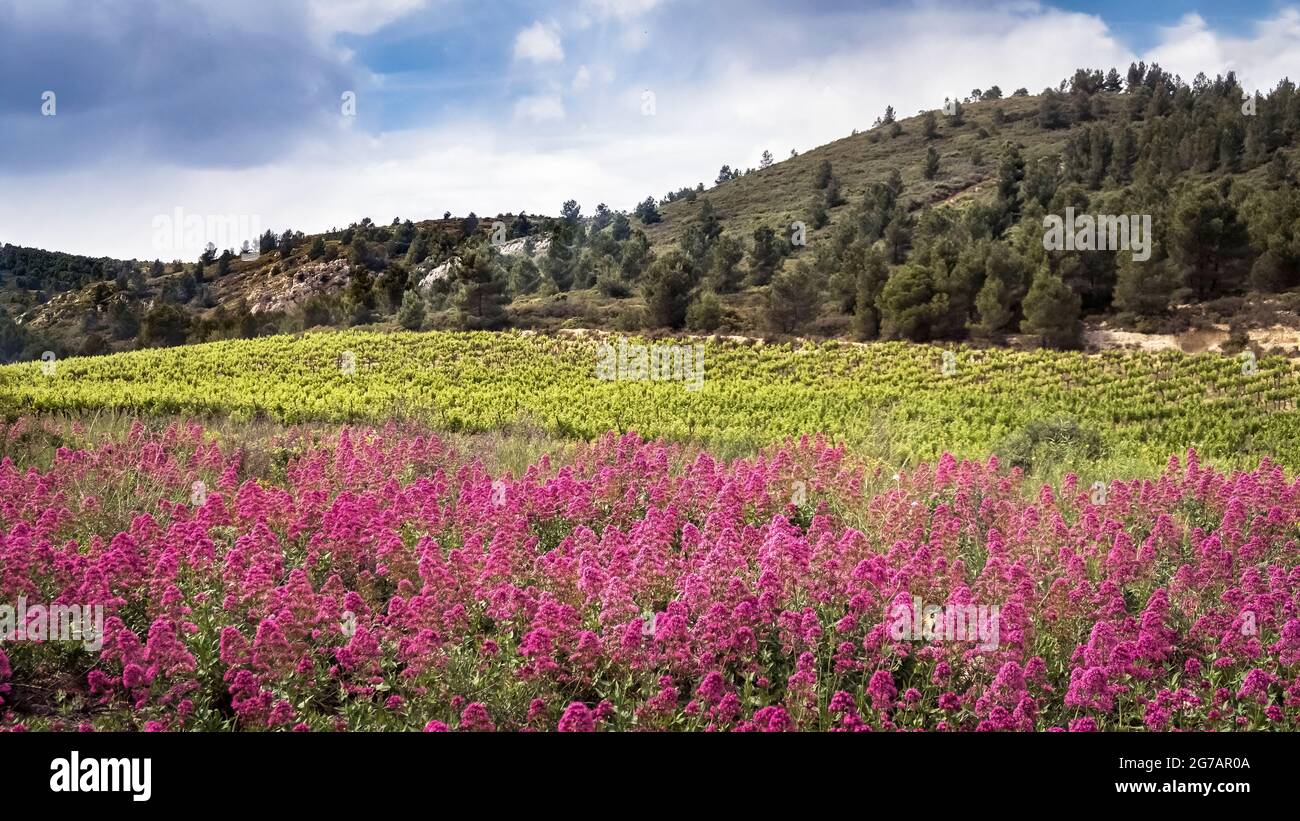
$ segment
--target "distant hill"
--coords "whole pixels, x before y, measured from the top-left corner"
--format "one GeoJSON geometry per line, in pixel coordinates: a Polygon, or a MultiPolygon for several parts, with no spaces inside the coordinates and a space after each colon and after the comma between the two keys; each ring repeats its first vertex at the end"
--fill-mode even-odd
{"type": "Polygon", "coordinates": [[[688,186],[620,213],[601,205],[591,214],[569,201],[557,216],[461,217],[377,225],[367,220],[320,235],[267,232],[253,261],[219,250],[203,259],[155,263],[90,258],[4,245],[0,255],[0,358],[33,358],[47,348],[66,355],[345,325],[421,328],[600,327],[628,331],[678,329],[759,335],[1037,342],[1065,348],[1082,345],[1085,323],[1132,331],[1172,333],[1210,324],[1248,345],[1252,328],[1300,325],[1300,203],[1295,174],[1300,95],[1285,79],[1267,93],[1247,98],[1234,77],[1182,79],[1139,63],[1126,73],[1085,70],[1039,95],[988,89],[907,118],[883,113],[874,127],[747,172],[724,166],[715,184],[688,186]],[[1044,216],[1077,213],[1151,217],[1150,257],[1123,251],[1045,250],[1044,216]]]}

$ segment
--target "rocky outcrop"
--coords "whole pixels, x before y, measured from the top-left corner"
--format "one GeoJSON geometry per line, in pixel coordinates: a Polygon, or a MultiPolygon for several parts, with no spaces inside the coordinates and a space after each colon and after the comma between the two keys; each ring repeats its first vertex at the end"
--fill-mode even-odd
{"type": "Polygon", "coordinates": [[[346,260],[337,259],[330,262],[310,263],[296,268],[289,274],[267,274],[265,281],[256,285],[248,299],[250,313],[255,314],[267,312],[288,312],[300,307],[313,296],[322,293],[339,291],[347,287],[351,279],[351,267],[346,260]]]}

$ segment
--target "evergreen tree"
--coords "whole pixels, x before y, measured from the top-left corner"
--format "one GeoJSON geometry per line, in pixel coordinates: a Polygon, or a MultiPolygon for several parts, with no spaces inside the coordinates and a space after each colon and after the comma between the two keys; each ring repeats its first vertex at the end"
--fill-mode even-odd
{"type": "Polygon", "coordinates": [[[613,218],[611,232],[611,238],[617,242],[625,242],[631,235],[631,224],[626,214],[622,212],[618,212],[613,218]]]}
{"type": "Polygon", "coordinates": [[[1051,130],[1063,128],[1069,126],[1069,119],[1066,115],[1060,94],[1052,90],[1045,90],[1040,99],[1038,115],[1038,123],[1040,127],[1051,130]]]}
{"type": "Polygon", "coordinates": [[[397,314],[397,321],[405,330],[418,330],[422,327],[425,316],[425,306],[424,301],[415,290],[408,290],[403,293],[400,309],[397,314]]]}
{"type": "Polygon", "coordinates": [[[510,291],[512,295],[521,296],[537,291],[537,287],[542,283],[542,275],[538,272],[536,263],[528,255],[517,257],[510,270],[510,291]]]}
{"type": "Polygon", "coordinates": [[[564,292],[573,287],[578,258],[578,253],[573,238],[577,228],[566,221],[560,220],[553,225],[548,250],[542,262],[542,271],[552,282],[557,290],[564,292]]]}
{"type": "Polygon", "coordinates": [[[480,221],[476,214],[472,211],[462,220],[461,227],[462,237],[469,238],[476,234],[480,225],[480,221]]]}
{"type": "Polygon", "coordinates": [[[1239,286],[1242,274],[1242,261],[1248,251],[1248,237],[1245,227],[1238,219],[1236,209],[1217,187],[1207,184],[1187,189],[1173,209],[1168,237],[1168,253],[1180,270],[1188,286],[1194,289],[1198,299],[1203,300],[1224,294],[1239,286]]]}
{"type": "Polygon", "coordinates": [[[656,203],[653,197],[648,197],[634,208],[634,215],[645,225],[649,225],[657,223],[661,221],[661,216],[656,203]]]}
{"type": "Polygon", "coordinates": [[[880,295],[889,277],[889,268],[883,255],[862,245],[856,252],[852,247],[846,254],[846,262],[854,269],[856,282],[853,311],[854,315],[853,330],[859,340],[875,339],[880,334],[880,311],[878,305],[880,295]]]}
{"type": "MultiPolygon", "coordinates": [[[[354,266],[351,270],[351,274],[346,294],[346,301],[350,325],[366,324],[375,320],[376,296],[374,292],[374,281],[368,268],[364,266],[354,266]]],[[[365,245],[359,236],[354,239],[354,243],[360,242],[365,245]]]]}
{"type": "MultiPolygon", "coordinates": [[[[417,233],[407,250],[405,261],[408,266],[414,267],[425,261],[430,256],[431,250],[431,243],[428,234],[422,230],[417,233]]],[[[322,255],[324,250],[322,247],[322,255]]]]}
{"type": "Polygon", "coordinates": [[[896,205],[885,228],[883,237],[889,257],[889,262],[896,265],[903,263],[912,241],[912,220],[901,205],[896,205]]]}
{"type": "Polygon", "coordinates": [[[933,180],[939,171],[939,156],[933,147],[928,147],[923,172],[924,179],[933,180]]]}
{"type": "Polygon", "coordinates": [[[819,164],[816,170],[815,177],[815,185],[818,190],[825,190],[830,184],[833,177],[833,173],[832,166],[829,160],[823,159],[819,164]]]}
{"type": "Polygon", "coordinates": [[[886,339],[903,339],[920,342],[931,338],[931,326],[935,316],[948,310],[944,297],[935,293],[929,271],[917,264],[909,264],[895,271],[884,285],[878,301],[880,316],[881,336],[886,339]]]}
{"type": "Polygon", "coordinates": [[[729,293],[740,289],[742,279],[739,266],[744,256],[744,249],[740,242],[730,236],[723,235],[714,244],[709,255],[708,281],[710,288],[719,293],[729,293]]]}
{"type": "Polygon", "coordinates": [[[1013,313],[1007,285],[998,277],[988,277],[978,293],[975,302],[979,320],[975,327],[986,335],[995,335],[1001,333],[1012,319],[1013,313]]]}
{"type": "Polygon", "coordinates": [[[217,277],[223,277],[229,272],[231,263],[235,256],[228,248],[222,253],[217,262],[217,277]]]}
{"type": "Polygon", "coordinates": [[[620,277],[627,282],[636,282],[653,259],[649,243],[644,233],[637,231],[623,245],[619,260],[620,266],[620,277]]]}
{"type": "Polygon", "coordinates": [[[154,306],[145,316],[140,325],[138,347],[143,348],[176,346],[184,343],[189,333],[190,321],[188,314],[182,309],[172,304],[163,303],[154,306]]]}
{"type": "Polygon", "coordinates": [[[801,261],[793,270],[783,271],[775,276],[767,290],[765,308],[765,316],[768,326],[775,332],[789,334],[796,333],[816,316],[820,296],[816,278],[812,266],[805,261],[801,261]]]}
{"type": "Polygon", "coordinates": [[[965,123],[964,116],[964,108],[960,101],[954,100],[948,108],[950,109],[947,121],[949,126],[953,128],[961,127],[965,123]]]}
{"type": "Polygon", "coordinates": [[[1136,262],[1131,259],[1131,255],[1120,255],[1113,304],[1117,309],[1142,317],[1158,316],[1169,311],[1171,293],[1177,288],[1178,280],[1167,259],[1136,262]]]}
{"type": "Polygon", "coordinates": [[[504,306],[506,299],[495,254],[490,249],[476,248],[465,253],[460,263],[454,268],[458,288],[454,302],[458,326],[464,330],[497,330],[508,324],[504,306]]]}
{"type": "Polygon", "coordinates": [[[703,291],[689,305],[685,318],[686,327],[693,331],[704,332],[710,332],[715,330],[722,324],[724,311],[721,301],[715,292],[709,291],[703,291]]]}
{"type": "Polygon", "coordinates": [[[521,210],[519,214],[512,220],[509,230],[509,238],[520,238],[528,236],[532,229],[532,224],[528,219],[525,212],[521,210]]]}
{"type": "Polygon", "coordinates": [[[1078,348],[1082,334],[1082,324],[1080,320],[1081,299],[1062,280],[1047,268],[1039,268],[1024,302],[1024,318],[1021,324],[1022,332],[1038,335],[1046,346],[1057,348],[1078,348]]]}
{"type": "Polygon", "coordinates": [[[1021,209],[1021,184],[1025,177],[1025,165],[1018,148],[1014,144],[1008,143],[1002,157],[999,167],[997,189],[995,195],[995,207],[1001,216],[999,234],[1017,220],[1021,209]]]}
{"type": "Polygon", "coordinates": [[[922,133],[925,139],[930,140],[934,139],[938,137],[937,124],[937,118],[933,110],[928,110],[923,114],[922,125],[922,133]]]}
{"type": "Polygon", "coordinates": [[[750,283],[754,285],[767,285],[787,252],[787,244],[769,227],[765,226],[755,230],[749,256],[750,283]]]}
{"type": "Polygon", "coordinates": [[[688,258],[680,252],[673,250],[653,263],[644,274],[642,288],[648,320],[654,327],[680,328],[684,324],[694,278],[688,258]]]}

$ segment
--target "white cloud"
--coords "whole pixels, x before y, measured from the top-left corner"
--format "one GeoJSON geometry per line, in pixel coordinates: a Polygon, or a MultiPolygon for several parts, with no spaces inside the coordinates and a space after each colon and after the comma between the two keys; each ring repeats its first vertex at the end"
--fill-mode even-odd
{"type": "MultiPolygon", "coordinates": [[[[1198,18],[1185,18],[1161,32],[1156,46],[1140,55],[1123,46],[1100,17],[1027,4],[981,8],[931,3],[916,8],[848,13],[809,27],[803,47],[777,55],[769,45],[788,41],[793,20],[782,19],[706,50],[697,70],[674,75],[641,73],[607,53],[583,54],[584,94],[561,96],[583,73],[546,78],[549,84],[492,112],[440,125],[379,134],[330,129],[276,163],[241,171],[152,166],[53,172],[2,181],[6,190],[22,188],[23,197],[0,198],[1,241],[97,255],[151,258],[152,218],[180,206],[189,214],[259,214],[263,228],[319,231],[369,217],[379,221],[473,211],[485,215],[510,210],[555,213],[570,196],[589,207],[600,201],[625,209],[649,195],[715,178],[719,165],[756,166],[764,148],[783,159],[793,146],[802,152],[865,128],[891,103],[903,117],[940,105],[945,97],[998,83],[1007,94],[1020,85],[1036,92],[1084,66],[1125,69],[1131,60],[1152,60],[1190,80],[1199,69],[1210,75],[1236,67],[1247,85],[1270,86],[1300,64],[1300,12],[1283,10],[1236,37],[1220,35],[1198,18]],[[648,85],[657,95],[657,116],[640,116],[641,92],[648,85]],[[607,61],[620,69],[618,83],[607,61]]],[[[522,33],[540,30],[517,58],[563,60],[558,30],[538,22],[522,33]]]]}
{"type": "Polygon", "coordinates": [[[519,99],[515,104],[514,113],[517,118],[535,122],[544,122],[564,119],[565,111],[561,99],[555,95],[534,95],[519,99]]]}
{"type": "Polygon", "coordinates": [[[583,90],[588,88],[591,83],[591,73],[587,66],[583,65],[578,70],[573,79],[572,85],[575,90],[583,90]]]}
{"type": "Polygon", "coordinates": [[[539,21],[517,33],[514,43],[514,59],[539,63],[564,61],[564,53],[558,27],[553,24],[546,24],[539,21]]]}
{"type": "Polygon", "coordinates": [[[665,0],[584,0],[583,8],[600,17],[613,17],[618,19],[625,20],[640,16],[661,5],[665,0]]]}
{"type": "Polygon", "coordinates": [[[1189,83],[1199,71],[1210,77],[1235,71],[1244,88],[1251,91],[1269,91],[1282,79],[1290,75],[1295,80],[1296,66],[1300,64],[1300,10],[1286,7],[1272,17],[1257,21],[1250,36],[1236,37],[1219,34],[1209,28],[1205,20],[1196,14],[1188,14],[1176,24],[1161,29],[1159,43],[1144,56],[1147,62],[1157,61],[1163,69],[1182,76],[1189,83]]]}

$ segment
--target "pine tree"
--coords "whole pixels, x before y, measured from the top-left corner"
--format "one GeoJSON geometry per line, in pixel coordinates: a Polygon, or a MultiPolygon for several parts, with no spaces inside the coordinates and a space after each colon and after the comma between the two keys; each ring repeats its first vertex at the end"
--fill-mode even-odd
{"type": "Polygon", "coordinates": [[[693,331],[706,332],[714,331],[722,324],[724,312],[722,304],[717,294],[711,291],[703,291],[690,304],[687,311],[685,322],[687,327],[693,331]]]}
{"type": "Polygon", "coordinates": [[[320,259],[325,255],[326,249],[326,245],[323,236],[317,235],[309,247],[307,255],[309,260],[316,260],[320,259]]]}
{"type": "Polygon", "coordinates": [[[1066,127],[1070,124],[1059,93],[1052,90],[1046,90],[1040,100],[1038,115],[1038,123],[1041,128],[1052,130],[1066,127]]]}
{"type": "Polygon", "coordinates": [[[806,262],[801,262],[791,270],[783,271],[774,277],[767,291],[765,307],[765,317],[768,327],[777,333],[792,334],[798,331],[816,316],[820,296],[815,275],[811,265],[806,262]]]}
{"type": "Polygon", "coordinates": [[[1000,334],[1013,317],[1008,289],[1004,282],[998,277],[987,277],[976,298],[975,305],[980,319],[974,327],[988,335],[1000,334]]]}
{"type": "Polygon", "coordinates": [[[465,330],[494,330],[504,327],[507,323],[504,305],[506,300],[498,266],[493,251],[477,248],[467,252],[456,267],[458,290],[454,303],[459,327],[465,330]]]}
{"type": "Polygon", "coordinates": [[[631,224],[626,214],[620,211],[614,215],[611,225],[611,238],[617,242],[624,242],[631,236],[631,224]]]}
{"type": "Polygon", "coordinates": [[[542,271],[552,282],[557,290],[563,292],[573,287],[578,254],[573,238],[576,228],[566,221],[561,220],[554,223],[546,256],[542,259],[542,271]]]}
{"type": "Polygon", "coordinates": [[[648,320],[656,327],[680,328],[684,323],[694,277],[688,259],[680,251],[672,251],[654,262],[643,276],[642,292],[645,300],[648,320]]]}
{"type": "Polygon", "coordinates": [[[516,259],[511,269],[508,283],[510,293],[516,296],[531,294],[537,290],[541,282],[541,277],[536,265],[530,257],[523,255],[516,259]]]}
{"type": "Polygon", "coordinates": [[[1230,291],[1239,285],[1242,272],[1242,260],[1248,252],[1248,236],[1244,225],[1239,219],[1235,208],[1216,187],[1208,184],[1186,190],[1173,209],[1168,237],[1168,253],[1181,270],[1189,287],[1195,289],[1198,299],[1205,300],[1230,291]]]}
{"type": "Polygon", "coordinates": [[[1268,175],[1270,183],[1276,186],[1289,186],[1293,183],[1286,155],[1281,151],[1275,151],[1269,164],[1268,175]]]}
{"type": "Polygon", "coordinates": [[[927,151],[923,172],[924,179],[933,180],[939,171],[939,156],[933,147],[929,147],[927,151]]]}
{"type": "Polygon", "coordinates": [[[425,316],[425,309],[424,300],[413,290],[407,290],[403,295],[400,308],[397,314],[397,322],[404,328],[408,330],[419,330],[423,324],[425,316]]]}
{"type": "Polygon", "coordinates": [[[922,133],[926,140],[931,140],[938,137],[937,124],[937,118],[933,110],[928,110],[923,114],[922,129],[922,133]]]}
{"type": "Polygon", "coordinates": [[[815,187],[819,190],[824,190],[829,186],[833,178],[833,171],[832,166],[829,160],[823,159],[819,164],[816,170],[815,179],[815,187]]]}
{"type": "Polygon", "coordinates": [[[860,253],[855,255],[853,247],[846,254],[846,259],[855,271],[855,289],[853,311],[854,315],[853,330],[859,340],[875,339],[880,333],[880,311],[878,305],[880,295],[889,276],[889,268],[883,255],[859,243],[860,253]],[[861,260],[856,264],[852,264],[856,260],[861,260]]]}
{"type": "Polygon", "coordinates": [[[740,242],[730,236],[723,235],[714,244],[709,254],[708,267],[708,282],[710,287],[718,293],[729,293],[740,289],[742,276],[738,267],[744,256],[744,250],[740,242]]]}
{"type": "Polygon", "coordinates": [[[661,221],[661,216],[654,198],[651,196],[642,201],[634,210],[634,215],[645,225],[649,225],[657,223],[661,221]]]}
{"type": "Polygon", "coordinates": [[[1038,335],[1046,346],[1057,348],[1077,348],[1081,340],[1082,326],[1080,320],[1081,300],[1061,279],[1044,266],[1037,273],[1023,303],[1024,318],[1021,324],[1022,332],[1038,335]]]}
{"type": "Polygon", "coordinates": [[[935,293],[930,272],[920,264],[909,264],[897,270],[891,275],[881,291],[878,301],[881,336],[886,339],[903,339],[920,342],[931,338],[931,326],[935,315],[947,310],[946,302],[935,293]]]}
{"type": "Polygon", "coordinates": [[[749,258],[750,282],[754,285],[764,285],[768,283],[787,252],[786,245],[773,229],[765,226],[755,230],[749,258]]]}
{"type": "Polygon", "coordinates": [[[1177,278],[1172,271],[1168,260],[1137,262],[1132,260],[1130,255],[1121,255],[1117,270],[1117,278],[1112,302],[1117,309],[1142,317],[1158,316],[1168,311],[1171,295],[1177,286],[1177,278]]]}

